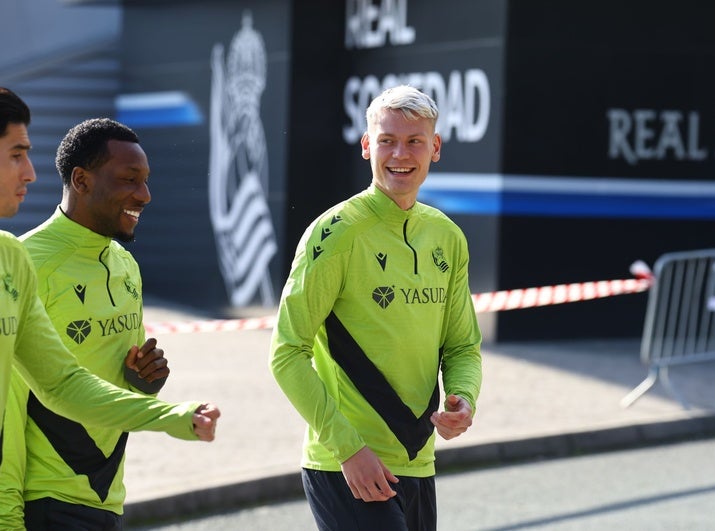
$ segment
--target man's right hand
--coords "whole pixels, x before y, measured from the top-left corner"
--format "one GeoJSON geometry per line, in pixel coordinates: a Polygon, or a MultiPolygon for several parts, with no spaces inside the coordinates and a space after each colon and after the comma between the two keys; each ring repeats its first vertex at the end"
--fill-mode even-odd
{"type": "Polygon", "coordinates": [[[198,436],[201,441],[209,442],[214,440],[217,420],[220,416],[220,411],[217,406],[210,403],[205,403],[195,410],[193,417],[194,433],[198,436]]]}
{"type": "Polygon", "coordinates": [[[398,483],[399,479],[392,474],[372,450],[366,446],[342,463],[342,471],[346,481],[355,499],[361,499],[366,502],[385,501],[395,496],[396,492],[391,488],[390,483],[398,483]]]}

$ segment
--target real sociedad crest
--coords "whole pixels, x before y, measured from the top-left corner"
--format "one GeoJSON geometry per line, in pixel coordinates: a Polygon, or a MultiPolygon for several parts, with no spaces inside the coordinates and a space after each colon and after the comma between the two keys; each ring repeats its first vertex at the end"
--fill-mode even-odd
{"type": "Polygon", "coordinates": [[[268,266],[277,249],[275,234],[266,198],[268,191],[268,161],[265,135],[260,116],[260,98],[265,87],[267,66],[265,46],[261,34],[254,30],[250,13],[246,12],[243,16],[241,29],[235,34],[226,58],[222,44],[215,44],[211,56],[212,75],[210,131],[209,206],[221,270],[232,306],[243,306],[252,302],[259,293],[262,305],[271,305],[275,303],[268,266]]]}

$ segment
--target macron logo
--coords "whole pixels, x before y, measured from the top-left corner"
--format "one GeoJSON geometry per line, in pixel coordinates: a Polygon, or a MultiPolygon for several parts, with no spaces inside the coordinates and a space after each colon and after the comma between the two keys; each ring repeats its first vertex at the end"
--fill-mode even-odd
{"type": "Polygon", "coordinates": [[[383,271],[385,271],[387,259],[387,254],[381,252],[375,255],[375,256],[383,271]]]}
{"type": "Polygon", "coordinates": [[[86,285],[83,285],[79,284],[74,286],[74,291],[77,296],[82,303],[84,304],[86,291],[86,285]]]}

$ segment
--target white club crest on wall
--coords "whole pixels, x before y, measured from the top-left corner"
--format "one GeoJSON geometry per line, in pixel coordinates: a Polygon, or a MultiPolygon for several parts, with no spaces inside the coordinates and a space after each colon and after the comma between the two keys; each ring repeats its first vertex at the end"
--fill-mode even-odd
{"type": "Polygon", "coordinates": [[[243,16],[241,29],[234,35],[226,58],[223,45],[219,43],[214,45],[211,58],[212,74],[210,132],[209,191],[209,208],[221,270],[232,306],[244,306],[255,300],[258,293],[262,305],[272,305],[275,301],[268,266],[277,249],[275,234],[266,198],[268,193],[268,163],[265,133],[260,116],[260,99],[266,83],[266,53],[263,38],[254,29],[250,13],[246,12],[243,16]]]}

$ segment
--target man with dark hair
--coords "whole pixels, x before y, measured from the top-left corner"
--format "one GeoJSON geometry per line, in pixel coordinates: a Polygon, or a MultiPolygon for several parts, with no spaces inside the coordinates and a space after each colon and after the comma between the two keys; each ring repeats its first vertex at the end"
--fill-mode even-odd
{"type": "MultiPolygon", "coordinates": [[[[64,435],[65,424],[59,423],[45,408],[87,426],[108,428],[116,431],[163,431],[182,439],[213,440],[219,411],[213,404],[194,402],[170,404],[117,387],[97,377],[78,365],[77,360],[63,344],[37,294],[37,277],[26,248],[11,234],[0,230],[0,393],[0,415],[4,415],[12,366],[32,393],[34,409],[49,426],[60,426],[51,436],[64,435]]],[[[110,272],[116,267],[126,269],[127,274],[113,280],[111,273],[103,291],[111,306],[124,304],[125,296],[139,303],[141,286],[134,283],[131,274],[132,264],[110,240],[112,236],[131,237],[140,211],[149,198],[146,182],[148,167],[143,150],[131,140],[109,140],[107,153],[97,152],[98,156],[90,162],[73,169],[69,188],[76,187],[76,203],[67,189],[59,211],[48,221],[47,232],[60,232],[72,223],[83,224],[84,216],[71,214],[85,211],[78,204],[84,202],[88,191],[96,196],[92,203],[103,202],[92,216],[107,217],[109,210],[107,188],[96,184],[104,178],[99,175],[118,160],[127,165],[125,175],[117,175],[114,184],[123,187],[132,179],[138,197],[123,206],[111,236],[103,236],[111,224],[107,219],[84,230],[97,232],[96,238],[106,238],[107,252],[95,258],[102,264],[108,263],[110,272]]],[[[25,103],[9,89],[0,88],[0,170],[0,217],[10,217],[16,213],[35,175],[28,154],[31,146],[27,130],[30,120],[30,112],[25,103]]],[[[162,352],[150,340],[140,348],[133,346],[126,355],[127,373],[110,356],[114,379],[127,376],[129,387],[156,393],[152,386],[168,374],[162,352]]],[[[17,521],[17,508],[3,498],[0,502],[0,529],[23,529],[23,520],[17,521]]],[[[0,477],[14,473],[19,454],[0,455],[0,477]]],[[[92,296],[78,284],[67,282],[67,295],[81,302],[92,296]]],[[[45,244],[38,230],[35,259],[44,252],[48,260],[58,258],[45,244]]],[[[139,310],[136,316],[126,314],[121,321],[139,326],[142,317],[139,310]]],[[[79,320],[74,341],[85,337],[90,330],[79,320]]],[[[117,330],[119,319],[111,325],[109,315],[100,317],[108,329],[117,330]]],[[[47,525],[46,529],[66,529],[67,525],[60,521],[47,525]]],[[[100,321],[92,321],[91,326],[103,327],[100,321]]],[[[143,338],[143,330],[136,335],[143,338]]]]}
{"type": "MultiPolygon", "coordinates": [[[[153,338],[146,341],[142,321],[141,278],[136,260],[116,241],[131,241],[140,214],[151,198],[148,187],[149,165],[135,132],[122,124],[106,118],[87,120],[70,129],[57,149],[56,166],[63,183],[62,203],[47,221],[20,238],[29,252],[38,275],[38,293],[59,335],[84,367],[117,386],[149,394],[158,393],[169,373],[166,359],[153,338]]],[[[21,513],[24,498],[24,520],[28,530],[45,529],[62,513],[64,522],[95,522],[93,529],[120,529],[125,491],[123,484],[124,453],[128,434],[118,429],[82,425],[53,413],[39,403],[20,376],[14,370],[6,414],[4,451],[21,457],[8,463],[6,474],[0,475],[0,499],[21,513]]]]}
{"type": "Polygon", "coordinates": [[[13,217],[17,212],[20,204],[24,199],[27,184],[35,180],[34,170],[27,154],[31,147],[26,127],[30,124],[30,112],[28,106],[13,93],[7,89],[0,87],[0,138],[3,138],[3,152],[0,161],[0,217],[13,217]]]}

